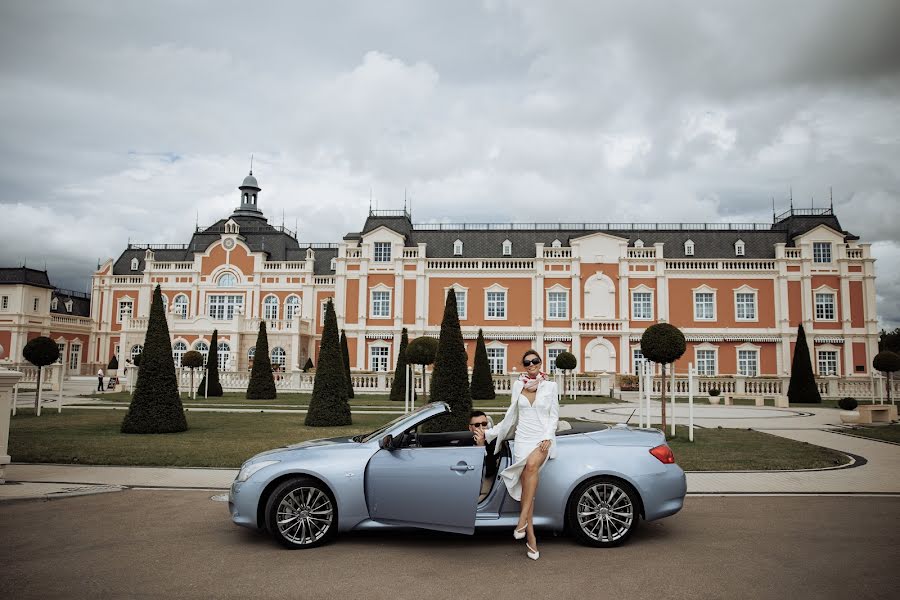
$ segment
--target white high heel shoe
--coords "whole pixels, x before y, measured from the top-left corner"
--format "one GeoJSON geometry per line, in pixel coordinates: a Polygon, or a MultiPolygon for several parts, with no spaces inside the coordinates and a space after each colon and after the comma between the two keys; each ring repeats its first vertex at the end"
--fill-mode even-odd
{"type": "Polygon", "coordinates": [[[534,550],[526,541],[527,554],[528,558],[529,558],[533,560],[538,560],[540,555],[540,551],[534,550]]]}
{"type": "Polygon", "coordinates": [[[515,529],[513,535],[514,539],[519,540],[526,538],[526,532],[528,524],[527,523],[520,529],[515,529]]]}

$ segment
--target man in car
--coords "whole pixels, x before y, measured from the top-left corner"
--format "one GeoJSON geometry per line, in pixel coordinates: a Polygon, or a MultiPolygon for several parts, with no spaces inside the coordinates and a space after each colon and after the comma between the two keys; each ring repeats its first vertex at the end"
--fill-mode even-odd
{"type": "Polygon", "coordinates": [[[486,447],[485,465],[484,474],[479,501],[483,500],[489,492],[498,470],[499,456],[495,454],[495,441],[485,444],[485,437],[484,433],[490,426],[487,416],[484,412],[475,410],[470,413],[469,424],[469,429],[472,433],[476,445],[486,447]]]}

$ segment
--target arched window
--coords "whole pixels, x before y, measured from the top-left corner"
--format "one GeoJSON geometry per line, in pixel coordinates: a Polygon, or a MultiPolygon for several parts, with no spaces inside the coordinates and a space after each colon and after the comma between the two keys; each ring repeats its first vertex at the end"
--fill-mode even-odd
{"type": "Polygon", "coordinates": [[[561,243],[559,239],[555,239],[552,243],[551,246],[554,248],[559,248],[561,247],[561,243]]]}
{"type": "Polygon", "coordinates": [[[184,294],[178,294],[174,299],[173,304],[174,310],[174,314],[179,318],[185,319],[188,315],[188,306],[189,302],[187,296],[184,294]]]}
{"type": "Polygon", "coordinates": [[[54,297],[53,297],[51,301],[51,310],[57,310],[58,306],[58,298],[54,297]]]}
{"type": "Polygon", "coordinates": [[[264,307],[264,319],[269,320],[278,320],[278,298],[270,295],[265,298],[263,303],[264,307]]]}
{"type": "Polygon", "coordinates": [[[138,258],[132,258],[130,266],[132,271],[137,271],[139,268],[139,262],[138,258]]]}
{"type": "Polygon", "coordinates": [[[735,249],[735,256],[745,256],[745,245],[743,240],[737,240],[734,245],[735,249]]]}
{"type": "Polygon", "coordinates": [[[176,368],[180,368],[182,363],[183,356],[187,351],[187,344],[183,341],[179,340],[173,344],[172,351],[173,359],[176,368]]]}
{"type": "Polygon", "coordinates": [[[286,363],[286,353],[284,349],[276,346],[272,348],[270,355],[272,365],[279,365],[283,369],[286,363]]]}
{"type": "Polygon", "coordinates": [[[227,370],[230,360],[230,354],[231,352],[229,343],[223,342],[219,342],[217,348],[218,352],[217,361],[219,370],[222,371],[227,370]]]}
{"type": "Polygon", "coordinates": [[[300,315],[301,308],[300,307],[300,300],[298,296],[292,295],[287,298],[285,302],[285,319],[289,321],[300,315]]]}
{"type": "Polygon", "coordinates": [[[255,354],[255,346],[249,348],[248,353],[248,359],[249,361],[253,361],[255,354]]]}
{"type": "Polygon", "coordinates": [[[454,242],[453,251],[454,256],[463,256],[463,243],[459,238],[454,242]]]}
{"type": "Polygon", "coordinates": [[[203,361],[204,367],[206,364],[209,350],[209,346],[206,342],[201,340],[194,343],[193,349],[198,352],[203,356],[203,361]]]}
{"type": "Polygon", "coordinates": [[[142,354],[143,350],[143,346],[138,344],[133,346],[130,351],[130,357],[133,363],[138,355],[142,354]]]}
{"type": "Polygon", "coordinates": [[[227,272],[219,277],[217,281],[217,287],[233,287],[237,285],[237,279],[235,275],[231,273],[227,272]]]}
{"type": "Polygon", "coordinates": [[[503,242],[502,247],[502,252],[503,256],[511,256],[512,252],[512,242],[508,239],[503,242]]]}

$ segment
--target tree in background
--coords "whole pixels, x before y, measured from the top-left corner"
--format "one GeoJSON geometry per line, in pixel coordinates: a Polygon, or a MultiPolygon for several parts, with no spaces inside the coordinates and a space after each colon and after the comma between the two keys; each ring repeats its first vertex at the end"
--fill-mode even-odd
{"type": "Polygon", "coordinates": [[[277,395],[269,352],[266,324],[265,320],[260,320],[258,334],[255,346],[254,359],[246,395],[246,399],[275,399],[277,395]]]}
{"type": "Polygon", "coordinates": [[[108,363],[107,367],[107,371],[114,371],[118,370],[118,361],[117,356],[113,355],[108,363]]]}
{"type": "Polygon", "coordinates": [[[308,372],[315,367],[312,361],[311,357],[309,357],[304,365],[303,370],[302,368],[303,372],[308,372]]]}
{"type": "Polygon", "coordinates": [[[879,351],[889,351],[900,354],[900,328],[896,328],[892,331],[881,330],[880,334],[879,341],[879,351]]]}
{"type": "Polygon", "coordinates": [[[353,399],[355,396],[352,381],[349,358],[348,344],[346,335],[343,329],[341,331],[341,343],[342,361],[346,378],[348,398],[353,399]]]}
{"type": "Polygon", "coordinates": [[[438,345],[438,340],[434,338],[426,336],[422,336],[411,341],[406,350],[406,359],[410,364],[421,365],[422,382],[424,403],[428,404],[428,394],[427,392],[430,387],[426,382],[426,366],[434,363],[438,345]]]}
{"type": "Polygon", "coordinates": [[[408,363],[406,355],[409,342],[407,328],[403,327],[402,331],[400,344],[395,369],[390,395],[390,400],[395,401],[405,401],[407,390],[407,365],[408,363]]]}
{"type": "Polygon", "coordinates": [[[496,395],[494,384],[486,351],[485,342],[482,329],[479,329],[474,356],[470,390],[472,399],[485,400],[496,399],[496,395]]]}
{"type": "MultiPolygon", "coordinates": [[[[666,365],[674,362],[683,355],[686,350],[686,341],[682,332],[676,327],[667,323],[657,323],[647,328],[644,332],[641,339],[641,350],[646,359],[661,365],[662,369],[661,402],[661,424],[664,434],[666,430],[666,365]]],[[[676,393],[673,388],[672,393],[676,393]]]]}
{"type": "Polygon", "coordinates": [[[456,295],[452,288],[448,291],[437,351],[435,357],[432,379],[432,402],[445,402],[450,406],[451,412],[426,422],[425,429],[433,432],[467,430],[469,417],[472,407],[467,365],[467,357],[458,317],[456,295]]]}
{"type": "Polygon", "coordinates": [[[886,377],[887,392],[886,396],[888,403],[892,403],[892,377],[894,372],[900,370],[900,354],[885,350],[877,354],[873,360],[873,367],[878,370],[884,373],[886,377]]]}
{"type": "Polygon", "coordinates": [[[223,396],[223,390],[219,380],[218,367],[218,337],[216,328],[213,333],[207,358],[206,365],[206,372],[198,387],[197,394],[206,397],[219,397],[223,396]]]}
{"type": "Polygon", "coordinates": [[[180,397],[172,352],[171,342],[160,288],[158,284],[154,290],[137,381],[130,405],[121,425],[121,432],[145,434],[154,433],[170,433],[186,431],[188,427],[180,397]]]}
{"type": "MultiPolygon", "coordinates": [[[[555,360],[555,364],[556,368],[562,371],[564,375],[563,380],[565,382],[569,372],[574,370],[577,366],[577,359],[574,354],[565,351],[558,354],[555,360]]],[[[565,383],[563,392],[565,394],[565,383]]]]}
{"type": "Polygon", "coordinates": [[[789,386],[787,394],[789,402],[800,403],[811,403],[820,404],[822,400],[813,371],[804,328],[800,323],[798,330],[793,356],[789,386]]]}
{"type": "Polygon", "coordinates": [[[182,367],[190,369],[190,388],[191,394],[195,396],[194,377],[194,370],[203,366],[203,355],[199,352],[195,350],[191,350],[184,353],[181,362],[182,367]]]}
{"type": "Polygon", "coordinates": [[[23,355],[25,359],[38,368],[37,381],[37,388],[35,400],[35,409],[38,416],[40,415],[40,410],[42,391],[42,371],[43,367],[51,365],[61,358],[58,346],[51,338],[44,336],[39,336],[28,341],[23,349],[23,355]]]}
{"type": "Polygon", "coordinates": [[[313,391],[305,421],[306,426],[321,427],[351,425],[352,421],[347,395],[346,379],[337,327],[337,321],[333,303],[330,298],[326,305],[326,310],[313,391]]]}

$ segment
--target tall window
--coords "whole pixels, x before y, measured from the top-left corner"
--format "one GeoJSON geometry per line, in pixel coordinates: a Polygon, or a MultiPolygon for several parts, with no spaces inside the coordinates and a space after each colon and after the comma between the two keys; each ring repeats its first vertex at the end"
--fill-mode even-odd
{"type": "Polygon", "coordinates": [[[836,319],[835,314],[835,294],[828,292],[823,293],[815,293],[815,316],[816,320],[833,321],[836,319]]]}
{"type": "Polygon", "coordinates": [[[197,341],[194,345],[193,349],[201,354],[203,358],[203,365],[206,367],[209,350],[208,344],[204,341],[197,341]]]}
{"type": "Polygon", "coordinates": [[[647,361],[643,354],[641,349],[636,348],[632,350],[632,367],[633,373],[638,374],[640,369],[640,365],[647,361]]]}
{"type": "Polygon", "coordinates": [[[234,274],[230,273],[224,273],[218,278],[217,283],[218,287],[233,287],[237,285],[237,280],[234,274]]]}
{"type": "Polygon", "coordinates": [[[738,350],[738,374],[751,377],[757,376],[759,372],[758,365],[758,350],[738,350]]]}
{"type": "Polygon", "coordinates": [[[735,256],[745,256],[745,244],[742,240],[738,240],[734,245],[735,251],[735,256]]]}
{"type": "Polygon", "coordinates": [[[64,359],[65,355],[65,344],[63,343],[57,343],[57,345],[59,353],[59,360],[61,363],[64,359]]]}
{"type": "Polygon", "coordinates": [[[69,370],[75,370],[79,368],[81,345],[77,342],[73,342],[70,344],[69,365],[69,370]]]}
{"type": "Polygon", "coordinates": [[[390,318],[390,297],[391,295],[389,291],[372,291],[372,305],[371,316],[374,318],[390,318]]]}
{"type": "Polygon", "coordinates": [[[697,368],[697,374],[703,376],[716,376],[716,351],[711,349],[696,350],[697,368]]]}
{"type": "Polygon", "coordinates": [[[684,244],[684,254],[687,256],[693,256],[695,247],[693,240],[687,240],[684,244]]]}
{"type": "Polygon", "coordinates": [[[119,302],[118,313],[118,318],[117,322],[124,323],[126,319],[131,318],[133,311],[133,301],[128,300],[124,300],[119,302]]]}
{"type": "Polygon", "coordinates": [[[132,271],[137,271],[139,268],[139,262],[137,258],[132,258],[130,265],[132,271]]]}
{"type": "Polygon", "coordinates": [[[652,292],[632,292],[632,318],[635,320],[652,320],[653,311],[652,302],[652,292]]]}
{"type": "Polygon", "coordinates": [[[229,343],[224,342],[219,342],[217,348],[217,362],[219,370],[222,371],[226,370],[230,361],[230,354],[231,352],[229,343]]]}
{"type": "Polygon", "coordinates": [[[548,293],[548,319],[566,319],[568,316],[568,291],[552,291],[548,293]]]}
{"type": "Polygon", "coordinates": [[[243,296],[239,295],[224,295],[218,294],[209,296],[208,309],[208,313],[211,318],[217,320],[231,320],[236,310],[243,305],[243,296]]]}
{"type": "Polygon", "coordinates": [[[549,373],[557,373],[556,359],[560,353],[564,352],[566,350],[563,348],[547,348],[547,368],[549,373]]]}
{"type": "Polygon", "coordinates": [[[283,369],[286,363],[286,353],[284,349],[280,347],[276,346],[270,352],[270,359],[272,365],[279,365],[283,369]]]}
{"type": "Polygon", "coordinates": [[[173,301],[174,314],[179,318],[186,319],[188,315],[188,306],[189,302],[187,296],[184,294],[178,294],[173,301]]]}
{"type": "Polygon", "coordinates": [[[694,297],[694,316],[695,320],[715,320],[715,294],[711,292],[695,292],[694,297]]]}
{"type": "Polygon", "coordinates": [[[737,293],[735,298],[736,308],[736,319],[744,321],[753,321],[757,319],[756,302],[756,293],[737,293]]]}
{"type": "Polygon", "coordinates": [[[819,350],[817,355],[818,371],[820,376],[838,375],[838,352],[830,350],[819,350]]]}
{"type": "Polygon", "coordinates": [[[502,252],[503,256],[512,256],[512,242],[509,240],[505,240],[502,245],[502,252]]]}
{"type": "Polygon", "coordinates": [[[463,320],[467,319],[467,291],[454,288],[454,292],[456,297],[457,304],[457,308],[459,319],[463,320]]]}
{"type": "Polygon", "coordinates": [[[8,310],[9,306],[9,296],[4,296],[0,297],[0,310],[4,310],[4,311],[8,310]]]}
{"type": "Polygon", "coordinates": [[[374,262],[389,262],[391,259],[391,242],[374,242],[374,262]]]}
{"type": "Polygon", "coordinates": [[[832,263],[832,244],[829,242],[813,242],[813,257],[814,263],[832,263]]]}
{"type": "Polygon", "coordinates": [[[386,346],[370,346],[370,370],[375,371],[387,371],[389,367],[389,348],[386,346]]]}
{"type": "Polygon", "coordinates": [[[490,291],[486,293],[487,305],[487,318],[496,319],[506,319],[506,291],[490,291]]]}
{"type": "Polygon", "coordinates": [[[463,242],[458,239],[454,242],[453,251],[454,256],[463,256],[463,242]]]}
{"type": "Polygon", "coordinates": [[[289,321],[293,319],[300,314],[300,304],[299,297],[291,295],[287,298],[285,302],[285,318],[289,321]]]}
{"type": "Polygon", "coordinates": [[[273,296],[267,296],[264,301],[264,320],[278,320],[278,301],[277,297],[273,296]]]}
{"type": "Polygon", "coordinates": [[[506,347],[488,347],[486,350],[491,372],[493,374],[504,374],[506,371],[506,347]]]}
{"type": "Polygon", "coordinates": [[[184,355],[187,351],[187,344],[184,342],[179,340],[173,344],[172,350],[173,360],[176,368],[180,368],[182,364],[182,360],[184,355]]]}

